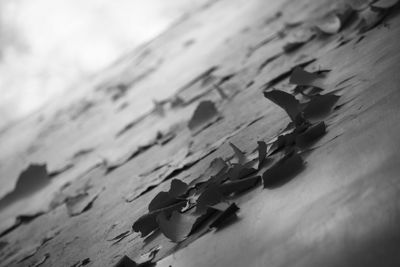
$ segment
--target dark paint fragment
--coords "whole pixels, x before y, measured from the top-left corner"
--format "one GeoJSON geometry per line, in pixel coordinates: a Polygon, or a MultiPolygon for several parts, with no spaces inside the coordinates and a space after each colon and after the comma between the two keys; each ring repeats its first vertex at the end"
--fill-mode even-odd
{"type": "Polygon", "coordinates": [[[303,111],[304,117],[307,119],[313,120],[320,119],[330,114],[331,111],[334,106],[338,100],[339,96],[332,94],[327,94],[323,95],[319,95],[313,96],[313,97],[310,101],[306,103],[304,108],[303,111]]]}
{"type": "Polygon", "coordinates": [[[216,121],[220,116],[218,111],[215,105],[212,101],[202,101],[197,107],[192,116],[188,124],[189,129],[193,132],[197,133],[203,129],[208,125],[216,121]]]}
{"type": "Polygon", "coordinates": [[[308,146],[314,142],[319,138],[323,136],[326,132],[326,126],[324,122],[320,122],[315,125],[313,125],[310,127],[304,132],[296,136],[296,145],[303,148],[308,146]]]}
{"type": "Polygon", "coordinates": [[[183,161],[179,163],[179,165],[173,168],[167,172],[162,180],[157,182],[158,183],[148,186],[146,189],[135,196],[130,196],[128,200],[132,201],[146,194],[151,191],[159,185],[159,184],[176,176],[188,169],[198,162],[212,153],[220,146],[221,141],[219,141],[208,147],[209,148],[205,151],[201,151],[194,153],[189,154],[183,161]]]}
{"type": "Polygon", "coordinates": [[[283,72],[275,77],[273,78],[264,85],[263,88],[266,89],[270,88],[281,82],[290,76],[293,70],[297,67],[301,67],[303,68],[310,64],[316,60],[315,58],[312,58],[298,64],[297,64],[288,70],[283,72]]]}
{"type": "Polygon", "coordinates": [[[211,176],[212,178],[210,179],[216,179],[221,175],[225,174],[228,169],[228,166],[226,162],[222,158],[218,157],[214,159],[213,159],[210,164],[206,171],[193,181],[191,183],[192,186],[200,181],[209,180],[211,176]]]}
{"type": "Polygon", "coordinates": [[[169,192],[159,192],[152,200],[149,204],[148,209],[150,212],[156,210],[164,208],[175,204],[178,202],[180,202],[181,201],[175,198],[176,197],[171,196],[169,192]]]}
{"type": "Polygon", "coordinates": [[[186,201],[181,201],[183,202],[180,202],[162,209],[156,210],[153,211],[142,216],[136,221],[135,222],[132,227],[133,231],[141,233],[141,237],[144,237],[148,235],[157,229],[158,229],[158,225],[156,219],[157,216],[162,212],[166,213],[164,214],[169,214],[176,210],[180,210],[186,206],[186,201]]]}
{"type": "Polygon", "coordinates": [[[238,147],[233,144],[234,143],[229,142],[229,144],[233,150],[238,164],[245,164],[247,162],[247,158],[244,152],[239,149],[238,147]]]}
{"type": "Polygon", "coordinates": [[[270,100],[277,105],[284,109],[291,119],[292,121],[296,121],[296,119],[299,115],[300,113],[299,102],[294,96],[283,91],[277,90],[272,90],[270,91],[264,91],[264,96],[268,99],[270,100]]]}
{"type": "Polygon", "coordinates": [[[325,76],[324,75],[325,72],[313,72],[315,73],[308,72],[303,69],[299,67],[296,67],[291,74],[289,81],[290,83],[302,86],[311,86],[316,87],[320,89],[324,89],[325,86],[322,80],[325,76]]]}
{"type": "Polygon", "coordinates": [[[201,193],[197,200],[196,207],[196,211],[200,213],[204,212],[210,206],[217,204],[223,200],[224,198],[217,185],[213,184],[211,184],[201,193]]]}
{"type": "Polygon", "coordinates": [[[284,134],[279,135],[276,140],[276,141],[272,143],[271,147],[269,148],[268,153],[270,155],[272,155],[276,153],[286,147],[288,147],[294,145],[296,137],[296,133],[297,132],[293,131],[292,132],[284,134]]]}
{"type": "Polygon", "coordinates": [[[195,222],[192,227],[191,232],[188,234],[191,235],[199,230],[209,222],[215,215],[219,213],[219,211],[211,207],[206,209],[206,211],[202,213],[200,213],[200,216],[198,216],[195,222]]]}
{"type": "Polygon", "coordinates": [[[198,217],[191,215],[183,214],[174,210],[169,218],[164,212],[159,214],[156,219],[161,231],[167,238],[176,243],[178,243],[186,239],[192,230],[192,228],[198,217]]]}
{"type": "Polygon", "coordinates": [[[227,165],[225,161],[221,158],[220,157],[213,159],[209,166],[208,172],[206,173],[210,176],[213,176],[218,174],[220,172],[225,168],[227,167],[227,165]]]}
{"type": "Polygon", "coordinates": [[[247,165],[237,164],[232,164],[232,165],[228,170],[225,176],[231,180],[236,180],[241,179],[250,175],[256,172],[257,170],[253,168],[249,167],[245,166],[247,165]]]}
{"type": "MultiPolygon", "coordinates": [[[[230,207],[225,208],[210,225],[209,227],[211,228],[215,228],[218,230],[222,228],[228,224],[236,219],[237,219],[237,214],[236,214],[239,209],[239,207],[234,203],[228,206],[230,207]]],[[[218,206],[215,206],[213,207],[218,209],[218,206]]]]}
{"type": "Polygon", "coordinates": [[[257,146],[258,154],[258,169],[260,169],[263,164],[265,159],[266,159],[267,151],[267,144],[263,141],[258,141],[258,148],[257,146]]]}
{"type": "Polygon", "coordinates": [[[199,192],[200,192],[206,188],[207,188],[208,185],[212,184],[217,185],[228,179],[228,166],[227,166],[224,168],[218,173],[217,174],[210,177],[210,176],[207,177],[207,181],[201,181],[195,184],[195,186],[199,192]]]}
{"type": "Polygon", "coordinates": [[[30,164],[19,176],[13,191],[7,194],[1,198],[0,203],[0,211],[9,205],[19,200],[29,196],[40,190],[42,188],[46,186],[50,181],[47,171],[46,164],[30,164]]]}
{"type": "Polygon", "coordinates": [[[156,265],[155,263],[147,262],[142,263],[138,264],[132,260],[128,257],[127,256],[123,256],[117,263],[114,267],[152,267],[156,265]]]}
{"type": "Polygon", "coordinates": [[[176,179],[173,179],[171,182],[170,191],[169,189],[169,194],[173,197],[177,198],[183,195],[187,192],[188,188],[188,185],[180,180],[176,179]]]}
{"type": "Polygon", "coordinates": [[[303,159],[301,157],[297,152],[291,152],[280,160],[270,168],[264,172],[263,177],[264,188],[274,189],[273,188],[281,186],[290,180],[303,169],[304,165],[303,159]]]}

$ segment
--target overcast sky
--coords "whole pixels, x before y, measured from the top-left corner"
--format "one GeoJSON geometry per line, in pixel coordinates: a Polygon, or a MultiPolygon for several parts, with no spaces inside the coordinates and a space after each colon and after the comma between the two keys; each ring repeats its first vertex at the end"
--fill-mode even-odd
{"type": "Polygon", "coordinates": [[[189,8],[198,0],[57,0],[0,0],[0,128],[5,124],[35,110],[56,94],[68,87],[71,83],[88,74],[93,73],[103,68],[127,51],[157,35],[189,8]]]}

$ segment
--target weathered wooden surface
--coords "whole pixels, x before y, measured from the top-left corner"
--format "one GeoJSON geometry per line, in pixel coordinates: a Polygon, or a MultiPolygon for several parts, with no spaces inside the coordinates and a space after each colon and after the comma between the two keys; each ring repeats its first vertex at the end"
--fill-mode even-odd
{"type": "MultiPolygon", "coordinates": [[[[113,266],[124,254],[134,259],[158,245],[163,246],[156,257],[163,266],[400,266],[399,195],[399,104],[400,26],[399,7],[395,7],[380,25],[362,35],[352,25],[332,36],[312,39],[299,49],[288,54],[282,53],[282,47],[287,43],[288,35],[270,38],[283,29],[289,34],[300,28],[285,28],[285,23],[307,22],[329,11],[336,4],[331,1],[303,1],[222,0],[206,6],[182,20],[161,36],[85,84],[85,95],[67,96],[1,135],[1,196],[11,191],[19,173],[31,163],[46,163],[48,171],[55,172],[73,166],[53,177],[48,185],[33,195],[1,210],[0,216],[2,231],[16,216],[46,212],[29,222],[21,225],[0,238],[0,261],[3,266],[30,266],[46,258],[41,266],[70,266],[89,258],[89,266],[113,266]],[[148,203],[158,192],[169,188],[169,180],[159,183],[167,176],[190,182],[200,176],[216,156],[227,157],[232,154],[228,140],[249,153],[255,148],[258,140],[270,141],[290,121],[282,110],[262,96],[262,86],[295,65],[315,59],[306,69],[332,68],[326,79],[326,93],[342,88],[338,105],[343,105],[327,118],[328,132],[306,157],[307,167],[290,182],[274,190],[257,189],[238,200],[240,220],[221,231],[207,234],[168,257],[171,244],[163,235],[145,245],[136,232],[116,243],[109,240],[130,229],[134,221],[146,212],[148,203]],[[200,100],[214,100],[223,118],[193,137],[187,126],[187,122],[200,100]],[[83,191],[96,196],[90,209],[76,216],[69,216],[64,196],[74,196],[83,191]],[[151,101],[171,98],[176,93],[189,104],[174,109],[165,103],[163,112],[158,108],[151,112],[151,101]],[[167,133],[171,131],[177,135],[164,145],[154,144],[158,132],[167,133]],[[183,168],[189,150],[192,154],[193,167],[183,168]],[[229,98],[221,97],[213,85],[218,84],[229,98]],[[158,185],[135,200],[128,202],[152,185],[158,185]],[[128,88],[125,94],[119,95],[124,87],[128,88]]],[[[288,79],[283,79],[275,87],[287,90],[288,79]]]]}

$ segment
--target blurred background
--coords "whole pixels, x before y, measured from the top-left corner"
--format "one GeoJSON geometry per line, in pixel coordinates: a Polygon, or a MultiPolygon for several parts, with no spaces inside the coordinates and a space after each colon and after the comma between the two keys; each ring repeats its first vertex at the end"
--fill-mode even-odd
{"type": "Polygon", "coordinates": [[[116,1],[108,0],[0,0],[0,130],[10,124],[32,113],[54,97],[67,90],[73,90],[72,84],[99,71],[109,65],[120,56],[136,47],[142,43],[154,38],[185,13],[205,0],[120,0],[116,1]]]}

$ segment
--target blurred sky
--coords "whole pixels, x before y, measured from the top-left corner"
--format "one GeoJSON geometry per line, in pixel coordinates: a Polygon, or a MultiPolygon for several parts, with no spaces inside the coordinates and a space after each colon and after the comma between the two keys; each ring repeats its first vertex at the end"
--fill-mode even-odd
{"type": "Polygon", "coordinates": [[[58,93],[63,91],[74,82],[109,65],[121,55],[138,45],[156,36],[200,0],[44,0],[0,0],[0,129],[5,125],[30,113],[37,109],[58,93]]]}

